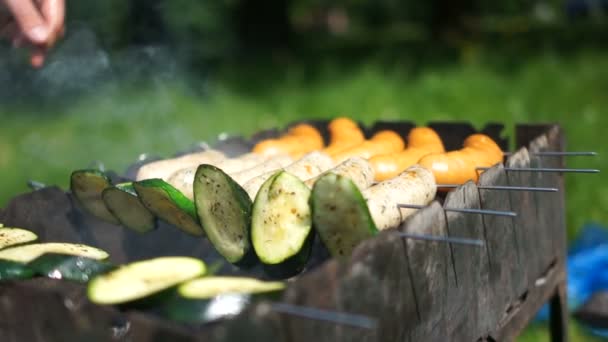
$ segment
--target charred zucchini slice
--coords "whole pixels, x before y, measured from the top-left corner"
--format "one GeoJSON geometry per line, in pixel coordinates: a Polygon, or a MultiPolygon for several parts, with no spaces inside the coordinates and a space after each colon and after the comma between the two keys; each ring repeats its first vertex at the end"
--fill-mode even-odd
{"type": "Polygon", "coordinates": [[[37,240],[37,235],[30,231],[24,229],[18,228],[0,227],[0,249],[27,243],[37,240]]]}
{"type": "Polygon", "coordinates": [[[378,231],[370,213],[366,201],[357,187],[349,178],[330,173],[317,180],[312,190],[311,202],[313,226],[332,256],[337,257],[348,257],[360,242],[376,235],[378,231]]]}
{"type": "Polygon", "coordinates": [[[133,183],[133,186],[144,206],[158,217],[190,234],[200,236],[205,234],[198,221],[195,206],[193,202],[170,184],[161,179],[149,179],[133,183]]]}
{"type": "Polygon", "coordinates": [[[72,173],[70,179],[70,188],[72,193],[76,199],[84,208],[88,212],[94,216],[105,221],[116,224],[120,223],[107,208],[102,198],[102,193],[104,190],[112,185],[111,181],[102,171],[91,169],[87,169],[85,170],[77,170],[72,173]]]}
{"type": "Polygon", "coordinates": [[[197,170],[194,180],[194,199],[198,216],[206,235],[217,251],[231,263],[243,266],[252,265],[257,259],[251,243],[250,234],[252,202],[245,190],[228,175],[218,168],[211,165],[200,165],[197,170]]]}
{"type": "Polygon", "coordinates": [[[156,227],[156,218],[140,201],[132,183],[122,183],[105,189],[102,194],[103,201],[110,212],[117,218],[120,223],[126,227],[136,231],[142,233],[152,230],[156,227]]]}
{"type": "Polygon", "coordinates": [[[311,191],[300,179],[284,171],[279,171],[265,182],[260,189],[253,204],[252,223],[252,240],[255,251],[260,260],[264,264],[264,268],[270,276],[280,278],[289,277],[299,273],[305,266],[310,256],[313,237],[313,233],[309,201],[311,191]]]}
{"type": "Polygon", "coordinates": [[[88,296],[91,301],[98,304],[123,304],[136,301],[153,296],[170,289],[183,282],[204,275],[206,270],[204,262],[198,259],[187,257],[161,257],[152,259],[131,263],[97,277],[89,282],[88,291],[88,296]]]}
{"type": "Polygon", "coordinates": [[[37,243],[35,244],[30,244],[4,249],[0,251],[0,259],[5,260],[9,260],[17,262],[27,263],[46,253],[56,253],[81,256],[99,260],[105,259],[110,255],[101,249],[81,244],[61,243],[37,243]]]}

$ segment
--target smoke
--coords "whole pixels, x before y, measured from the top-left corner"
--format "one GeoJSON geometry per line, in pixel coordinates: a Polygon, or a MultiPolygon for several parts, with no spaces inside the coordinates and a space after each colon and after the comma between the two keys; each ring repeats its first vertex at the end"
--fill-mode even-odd
{"type": "Polygon", "coordinates": [[[181,66],[178,56],[172,53],[173,49],[167,45],[150,45],[132,46],[119,50],[106,49],[100,42],[95,32],[86,25],[79,23],[70,23],[67,28],[66,37],[51,52],[43,68],[39,70],[32,69],[27,63],[27,51],[11,49],[9,45],[0,46],[0,99],[5,103],[27,103],[33,101],[56,101],[73,100],[74,97],[93,93],[102,88],[122,86],[144,82],[161,87],[167,83],[179,80],[183,77],[185,68],[181,66]]]}

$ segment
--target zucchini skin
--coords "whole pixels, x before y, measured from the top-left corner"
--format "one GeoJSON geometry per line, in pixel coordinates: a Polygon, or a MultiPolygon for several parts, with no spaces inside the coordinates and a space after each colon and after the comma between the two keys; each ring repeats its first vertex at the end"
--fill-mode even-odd
{"type": "MultiPolygon", "coordinates": [[[[255,253],[251,239],[251,228],[252,202],[246,191],[227,174],[219,168],[209,164],[204,164],[199,166],[196,172],[194,180],[194,201],[196,208],[199,221],[204,230],[209,240],[220,254],[230,262],[239,267],[248,268],[258,263],[259,261],[255,253]],[[245,242],[245,250],[243,254],[237,258],[226,254],[219,245],[221,241],[216,241],[215,236],[215,232],[211,231],[211,227],[215,227],[214,221],[223,220],[223,210],[221,213],[213,212],[213,208],[209,208],[206,202],[206,199],[215,198],[218,204],[220,199],[225,196],[230,196],[237,205],[233,208],[236,212],[235,214],[242,219],[240,230],[245,242]],[[210,178],[206,174],[213,173],[220,176],[227,182],[230,189],[229,193],[221,193],[210,191],[204,188],[204,182],[210,178]]],[[[225,205],[227,201],[222,201],[225,205]]]]}
{"type": "Polygon", "coordinates": [[[188,233],[196,236],[200,236],[204,235],[204,230],[200,226],[195,206],[193,201],[189,199],[178,190],[168,183],[161,179],[148,179],[142,181],[134,182],[133,186],[144,206],[158,217],[169,223],[174,225],[188,233]],[[164,193],[166,199],[172,203],[178,210],[184,213],[186,217],[169,217],[166,212],[156,207],[156,204],[149,200],[146,193],[147,188],[151,188],[164,193]],[[194,225],[186,227],[182,222],[184,219],[189,221],[194,225]]]}
{"type": "Polygon", "coordinates": [[[23,263],[7,260],[0,260],[0,281],[14,280],[21,279],[28,279],[34,277],[35,273],[29,266],[23,263]]]}
{"type": "Polygon", "coordinates": [[[208,323],[232,317],[239,314],[244,310],[253,302],[259,300],[277,300],[281,298],[282,291],[272,291],[274,292],[258,293],[253,294],[247,293],[232,293],[219,295],[213,298],[205,299],[197,299],[185,298],[177,293],[172,297],[166,301],[162,309],[163,315],[167,318],[174,321],[184,323],[208,323]],[[224,309],[223,313],[220,309],[224,309]]]}
{"type": "MultiPolygon", "coordinates": [[[[254,248],[263,265],[264,272],[270,277],[274,279],[283,279],[291,277],[300,273],[305,267],[310,257],[312,249],[312,243],[314,239],[314,231],[311,223],[307,233],[304,237],[301,245],[298,251],[292,255],[276,263],[267,262],[262,254],[269,247],[256,244],[257,239],[253,237],[257,229],[262,235],[266,228],[266,221],[263,219],[258,221],[255,217],[259,212],[262,216],[265,207],[270,205],[267,200],[273,197],[269,192],[273,187],[276,181],[283,177],[291,177],[290,182],[298,182],[301,188],[309,192],[308,187],[300,180],[294,176],[284,171],[278,171],[263,184],[258,192],[253,206],[252,215],[252,239],[254,248]]],[[[290,191],[284,191],[281,188],[278,196],[289,196],[290,191]]],[[[282,215],[296,215],[295,213],[283,211],[282,215]]],[[[299,212],[297,217],[301,220],[299,212]]],[[[289,231],[284,233],[289,235],[289,231]]],[[[305,199],[308,203],[309,198],[305,199]]]]}
{"type": "Polygon", "coordinates": [[[310,258],[315,234],[314,230],[311,229],[298,253],[286,259],[282,262],[277,264],[270,264],[262,263],[263,267],[264,273],[273,279],[286,279],[300,274],[304,269],[310,258]]]}
{"type": "Polygon", "coordinates": [[[265,282],[257,279],[244,277],[219,277],[207,276],[183,283],[178,287],[174,297],[167,301],[162,310],[166,317],[176,321],[190,323],[205,323],[237,315],[255,300],[280,300],[286,284],[277,282],[265,282]]]}
{"type": "Polygon", "coordinates": [[[87,212],[96,217],[107,222],[115,224],[121,224],[106,207],[102,197],[102,191],[113,185],[110,179],[105,173],[95,169],[74,170],[70,176],[70,189],[75,198],[87,212]],[[82,196],[84,192],[91,192],[91,189],[82,183],[89,177],[97,178],[101,185],[101,189],[95,189],[93,194],[88,194],[87,198],[83,198],[82,196]]]}
{"type": "Polygon", "coordinates": [[[140,200],[131,182],[128,183],[122,183],[105,189],[102,193],[102,198],[108,209],[117,219],[122,225],[135,231],[140,233],[144,233],[156,229],[156,216],[146,208],[140,200]],[[130,211],[138,210],[144,217],[145,222],[134,222],[128,217],[129,213],[124,213],[125,210],[130,211]],[[113,196],[123,196],[123,200],[128,202],[128,207],[126,208],[120,203],[116,204],[112,201],[115,201],[113,196]]]}
{"type": "Polygon", "coordinates": [[[85,283],[96,276],[111,271],[117,267],[107,262],[97,260],[89,258],[71,255],[48,253],[36,258],[26,265],[37,274],[45,277],[57,279],[64,279],[76,282],[85,283]]]}

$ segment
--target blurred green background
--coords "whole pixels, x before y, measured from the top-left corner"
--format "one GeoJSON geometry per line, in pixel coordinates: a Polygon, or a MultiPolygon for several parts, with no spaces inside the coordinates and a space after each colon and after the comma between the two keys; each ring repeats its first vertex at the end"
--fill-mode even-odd
{"type": "MultiPolygon", "coordinates": [[[[85,2],[68,0],[67,33],[42,70],[29,69],[25,52],[12,50],[6,41],[0,48],[0,207],[16,194],[27,191],[27,179],[67,187],[70,171],[101,161],[107,168],[121,172],[143,152],[166,157],[199,141],[213,141],[220,132],[248,135],[261,129],[279,126],[301,118],[329,118],[343,114],[367,123],[377,120],[410,120],[420,124],[433,120],[467,120],[479,127],[490,121],[504,122],[510,129],[517,122],[558,122],[565,128],[569,150],[597,150],[598,158],[568,158],[568,166],[608,169],[608,150],[601,137],[608,124],[608,0],[538,1],[505,0],[497,3],[484,1],[362,1],[276,0],[263,2],[248,0],[200,1],[172,0],[98,0],[85,2]]],[[[568,235],[571,239],[586,222],[608,223],[608,183],[599,175],[566,175],[568,235]]],[[[521,341],[548,341],[547,331],[541,326],[533,326],[521,337],[521,341]]],[[[593,340],[583,329],[574,323],[570,333],[575,341],[593,340]]]]}

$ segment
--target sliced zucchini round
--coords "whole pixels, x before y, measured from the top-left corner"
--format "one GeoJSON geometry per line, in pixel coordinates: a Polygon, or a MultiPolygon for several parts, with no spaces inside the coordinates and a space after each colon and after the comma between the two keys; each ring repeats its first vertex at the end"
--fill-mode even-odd
{"type": "Polygon", "coordinates": [[[376,235],[378,231],[367,206],[366,201],[357,187],[349,178],[330,173],[328,173],[316,181],[312,190],[311,201],[313,226],[330,253],[334,257],[347,257],[351,255],[353,249],[362,241],[376,235]]]}
{"type": "Polygon", "coordinates": [[[310,255],[314,235],[311,226],[311,215],[309,201],[311,191],[301,180],[285,171],[279,171],[265,182],[260,189],[253,205],[251,234],[255,251],[268,274],[274,277],[285,278],[299,273],[304,267],[310,255]]]}
{"type": "Polygon", "coordinates": [[[34,241],[38,238],[36,234],[28,230],[18,228],[0,227],[0,249],[18,245],[23,244],[34,241]]]}
{"type": "Polygon", "coordinates": [[[194,203],[173,186],[161,179],[148,179],[137,182],[133,182],[133,186],[144,206],[158,217],[190,234],[198,236],[204,235],[204,232],[198,221],[194,203]]]}
{"type": "Polygon", "coordinates": [[[255,300],[265,299],[272,300],[279,299],[285,287],[284,282],[266,282],[251,278],[241,277],[204,277],[189,281],[179,286],[177,290],[177,295],[167,302],[163,309],[168,318],[179,322],[204,323],[237,315],[250,303],[255,300]]]}
{"type": "Polygon", "coordinates": [[[56,279],[64,279],[83,283],[87,282],[95,276],[105,273],[115,268],[115,266],[108,262],[80,256],[64,254],[46,253],[28,263],[27,266],[37,274],[46,277],[56,279]]]}
{"type": "Polygon", "coordinates": [[[103,275],[97,277],[89,282],[88,291],[88,296],[91,301],[98,304],[123,304],[140,300],[167,290],[183,282],[205,274],[206,268],[204,262],[198,259],[187,257],[161,257],[152,259],[131,263],[103,275]]]}
{"type": "Polygon", "coordinates": [[[54,253],[76,255],[101,260],[108,258],[108,253],[100,249],[86,245],[81,244],[61,243],[37,243],[8,248],[0,251],[0,259],[26,263],[31,261],[46,253],[54,253]]]}
{"type": "Polygon", "coordinates": [[[143,233],[153,230],[156,226],[156,218],[142,203],[139,199],[133,187],[132,183],[122,183],[105,189],[102,194],[102,198],[107,208],[118,220],[123,225],[138,232],[143,233]]]}
{"type": "Polygon", "coordinates": [[[85,170],[77,170],[72,173],[70,179],[70,188],[72,193],[77,200],[84,208],[88,212],[94,216],[108,222],[116,224],[120,223],[106,207],[102,197],[102,193],[104,190],[112,185],[110,180],[102,171],[91,169],[87,169],[85,170]]]}
{"type": "Polygon", "coordinates": [[[7,260],[0,260],[0,281],[5,280],[28,279],[34,276],[35,272],[25,264],[23,263],[7,260]]]}
{"type": "Polygon", "coordinates": [[[257,259],[251,243],[250,232],[252,202],[245,190],[228,175],[215,166],[203,164],[198,167],[194,180],[194,199],[199,220],[208,238],[218,252],[230,262],[242,266],[252,265],[257,259]]]}

